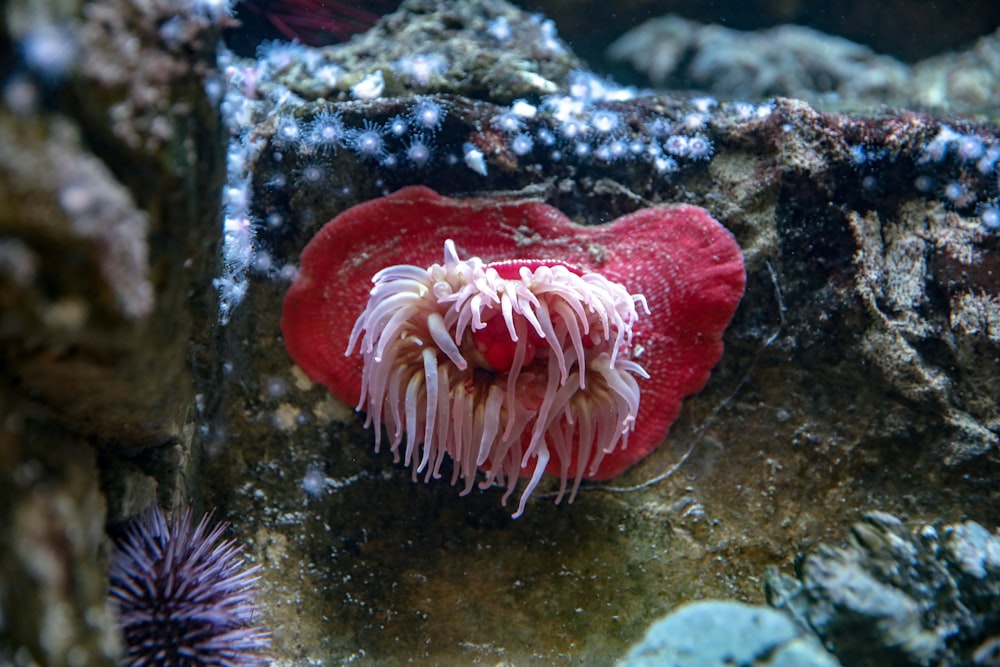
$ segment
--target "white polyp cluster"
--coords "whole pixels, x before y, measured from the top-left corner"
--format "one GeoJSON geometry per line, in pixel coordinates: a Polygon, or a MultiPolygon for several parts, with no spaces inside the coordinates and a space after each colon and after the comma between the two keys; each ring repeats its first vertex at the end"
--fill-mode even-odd
{"type": "MultiPolygon", "coordinates": [[[[636,377],[649,377],[631,357],[632,328],[639,316],[637,306],[648,313],[645,299],[597,273],[577,273],[558,261],[485,264],[480,258],[459,259],[453,240],[444,245],[444,263],[425,268],[409,265],[390,266],[375,274],[367,306],[354,325],[346,353],[360,352],[364,359],[362,395],[357,409],[367,409],[367,425],[385,423],[397,462],[405,431],[404,463],[426,479],[437,478],[446,455],[454,460],[452,484],[464,479],[463,495],[472,489],[478,469],[485,473],[481,489],[496,483],[507,487],[504,502],[512,494],[521,471],[534,466],[514,517],[520,516],[554,453],[560,462],[560,501],[572,477],[571,502],[583,477],[594,473],[606,453],[625,447],[639,408],[640,392],[636,377]],[[497,357],[506,359],[501,367],[494,365],[497,357]]],[[[376,452],[381,444],[381,431],[376,430],[376,452]]]]}

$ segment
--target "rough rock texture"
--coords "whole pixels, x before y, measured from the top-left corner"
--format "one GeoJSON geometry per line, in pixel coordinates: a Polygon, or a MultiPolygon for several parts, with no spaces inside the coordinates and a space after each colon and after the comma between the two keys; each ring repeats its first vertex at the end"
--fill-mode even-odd
{"type": "Polygon", "coordinates": [[[748,667],[835,667],[839,664],[810,633],[800,628],[786,615],[767,608],[723,601],[705,601],[684,605],[652,625],[642,640],[632,647],[624,658],[617,663],[618,667],[724,667],[743,664],[748,667]]]}
{"type": "Polygon", "coordinates": [[[3,104],[0,115],[0,395],[0,664],[112,665],[117,637],[106,609],[105,526],[108,514],[121,519],[158,498],[168,505],[188,497],[185,462],[190,460],[196,389],[192,345],[205,346],[203,316],[211,315],[209,280],[216,264],[218,190],[222,182],[219,113],[204,91],[218,42],[214,16],[191,12],[191,4],[154,0],[139,3],[11,2],[2,13],[3,104]]]}
{"type": "Polygon", "coordinates": [[[692,88],[727,98],[758,99],[778,95],[820,100],[825,96],[838,99],[893,102],[904,99],[909,79],[908,69],[895,59],[877,54],[865,46],[800,26],[786,25],[754,32],[737,31],[718,25],[704,25],[672,15],[648,21],[618,38],[607,50],[611,61],[627,61],[648,76],[657,88],[692,88]]]}
{"type": "Polygon", "coordinates": [[[1000,629],[1000,537],[973,521],[940,526],[925,524],[910,528],[893,516],[875,511],[853,526],[846,547],[823,544],[797,561],[794,578],[770,567],[767,576],[768,601],[812,630],[846,664],[864,667],[879,665],[894,666],[996,664],[996,639],[1000,629]]]}
{"type": "Polygon", "coordinates": [[[88,4],[79,19],[48,16],[36,7],[35,24],[14,20],[27,9],[16,3],[9,7],[11,25],[21,27],[19,49],[56,50],[55,39],[70,40],[69,63],[46,69],[28,59],[12,73],[0,129],[5,149],[0,170],[2,252],[0,293],[5,309],[2,327],[4,365],[20,397],[53,411],[60,422],[106,444],[134,450],[180,438],[192,400],[193,384],[186,369],[192,326],[189,289],[207,284],[214,265],[213,240],[203,229],[213,224],[221,178],[218,118],[204,92],[216,41],[208,17],[177,15],[177,6],[165,2],[88,4]],[[46,105],[58,102],[61,113],[48,112],[46,105]]]}
{"type": "Polygon", "coordinates": [[[0,481],[3,487],[0,503],[0,664],[66,667],[82,664],[111,667],[118,648],[113,618],[105,606],[106,580],[104,573],[104,524],[106,505],[100,489],[95,450],[85,441],[12,403],[7,395],[0,402],[5,419],[0,441],[0,481]]]}
{"type": "Polygon", "coordinates": [[[973,110],[981,110],[987,113],[996,109],[1000,93],[1000,29],[978,39],[968,48],[925,59],[916,64],[913,71],[913,86],[917,94],[917,100],[920,104],[937,108],[952,108],[956,105],[973,110]]]}
{"type": "Polygon", "coordinates": [[[85,613],[101,603],[100,491],[113,523],[153,502],[215,506],[263,569],[260,600],[279,664],[558,664],[607,663],[617,658],[663,613],[698,596],[760,601],[763,569],[840,532],[863,512],[880,510],[926,521],[995,523],[998,512],[1000,301],[998,293],[998,127],[982,121],[914,113],[824,114],[794,99],[733,103],[646,96],[586,74],[550,24],[501,3],[408,3],[378,30],[392,39],[317,50],[273,44],[257,61],[224,57],[225,84],[213,78],[215,15],[187,13],[165,2],[120,3],[106,0],[63,20],[79,48],[65,77],[45,78],[20,61],[29,23],[8,17],[9,58],[33,90],[7,86],[0,126],[23,159],[0,157],[0,331],[3,351],[0,513],[2,552],[0,656],[68,664],[67,640],[93,665],[110,659],[107,619],[85,613]],[[537,492],[524,517],[513,522],[494,488],[459,497],[446,481],[418,485],[386,455],[375,455],[362,418],[293,368],[279,335],[279,308],[304,244],[324,222],[351,205],[416,182],[451,196],[533,197],[556,206],[578,222],[595,225],[652,203],[700,204],[733,231],[745,251],[747,294],[726,336],[726,352],[703,393],[687,401],[664,446],[613,483],[586,485],[574,504],[555,507],[537,492]],[[58,553],[47,581],[73,580],[77,589],[36,584],[24,589],[37,613],[15,615],[12,582],[30,581],[28,554],[58,553]],[[67,633],[56,644],[40,638],[49,604],[72,610],[67,633]],[[443,105],[440,124],[418,127],[412,115],[420,99],[443,105]],[[220,196],[223,144],[211,102],[220,102],[228,132],[228,182],[220,196]],[[345,132],[326,145],[314,133],[333,118],[345,132]],[[357,141],[368,130],[380,135],[381,149],[367,154],[357,141]],[[432,150],[425,164],[406,154],[419,139],[432,150]],[[443,55],[441,61],[405,61],[399,53],[443,55]]]}
{"type": "Polygon", "coordinates": [[[742,31],[715,24],[703,24],[674,15],[651,19],[620,36],[607,49],[607,58],[614,63],[628,63],[657,88],[704,91],[725,99],[756,99],[773,95],[799,98],[834,109],[856,109],[861,105],[883,104],[934,108],[994,115],[1000,98],[1000,29],[981,37],[964,50],[933,56],[910,66],[866,46],[797,25],[784,25],[756,31],[742,31]]]}
{"type": "MultiPolygon", "coordinates": [[[[406,2],[406,11],[388,15],[372,29],[341,46],[317,50],[321,54],[333,55],[337,65],[343,72],[334,85],[321,77],[309,76],[294,66],[274,78],[294,91],[308,97],[334,98],[332,91],[346,92],[361,79],[379,71],[385,80],[384,96],[444,92],[503,103],[526,96],[556,93],[570,71],[586,67],[556,35],[553,22],[527,14],[505,1],[487,7],[467,2],[443,3],[427,0],[406,2]],[[314,83],[308,90],[299,87],[307,81],[314,83]],[[502,36],[501,29],[510,33],[509,39],[502,36]]],[[[322,66],[305,60],[310,68],[322,66]]],[[[291,60],[303,65],[298,57],[291,60]]]]}
{"type": "Polygon", "coordinates": [[[685,0],[626,0],[615,4],[615,12],[608,12],[602,0],[533,0],[522,5],[531,11],[540,10],[557,22],[561,33],[586,59],[598,58],[603,47],[619,35],[651,17],[674,13],[702,23],[724,22],[728,27],[740,30],[755,30],[783,24],[797,24],[864,44],[877,51],[911,62],[950,50],[961,50],[975,39],[1000,27],[1000,7],[990,0],[965,0],[959,5],[949,5],[931,0],[896,0],[874,3],[863,0],[816,0],[792,2],[785,0],[720,0],[710,3],[692,3],[685,0]]]}

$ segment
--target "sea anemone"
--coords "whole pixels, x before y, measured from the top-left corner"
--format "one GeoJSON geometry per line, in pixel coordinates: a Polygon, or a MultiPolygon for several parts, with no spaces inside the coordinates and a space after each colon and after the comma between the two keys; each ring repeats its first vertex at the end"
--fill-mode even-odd
{"type": "MultiPolygon", "coordinates": [[[[584,273],[556,260],[483,262],[480,258],[460,259],[453,240],[444,241],[444,262],[425,268],[409,265],[389,266],[375,274],[369,302],[353,327],[346,353],[360,352],[364,361],[361,399],[357,407],[368,411],[367,424],[384,423],[392,437],[391,448],[397,461],[404,430],[407,435],[404,464],[411,467],[418,438],[424,447],[413,477],[426,470],[426,479],[437,478],[446,454],[454,461],[453,482],[459,477],[467,481],[463,493],[470,492],[478,469],[485,468],[484,488],[495,482],[513,489],[524,462],[536,460],[516,515],[520,514],[550,460],[549,447],[564,466],[576,457],[575,480],[595,473],[604,454],[614,451],[630,434],[639,408],[639,389],[632,374],[647,377],[640,365],[626,358],[631,355],[632,326],[638,318],[636,303],[646,306],[644,299],[597,273],[584,273]]],[[[376,452],[380,444],[380,430],[375,431],[376,452]]],[[[560,473],[565,485],[567,470],[560,473]]]]}
{"type": "Polygon", "coordinates": [[[312,46],[325,46],[333,42],[345,42],[353,35],[370,29],[381,16],[395,9],[400,3],[396,0],[370,0],[350,2],[342,2],[330,0],[241,0],[240,5],[240,17],[246,14],[259,16],[268,22],[283,38],[312,46]]]}
{"type": "Polygon", "coordinates": [[[265,654],[270,644],[270,636],[257,622],[255,600],[259,566],[244,568],[241,545],[221,538],[229,523],[210,525],[211,516],[205,515],[192,530],[190,510],[170,522],[157,506],[129,526],[124,537],[116,543],[111,563],[109,599],[116,610],[124,641],[123,664],[133,667],[255,667],[270,664],[265,654]]]}
{"type": "MultiPolygon", "coordinates": [[[[470,492],[481,470],[481,487],[506,486],[505,501],[521,476],[529,478],[514,516],[520,516],[545,471],[560,477],[559,502],[572,478],[571,501],[582,479],[609,479],[657,448],[677,415],[683,397],[701,389],[722,352],[722,334],[742,295],[745,279],[741,251],[730,233],[698,207],[650,207],[596,228],[575,225],[554,209],[538,202],[445,198],[424,187],[410,187],[345,211],[321,230],[303,252],[300,276],[285,299],[281,329],[291,356],[309,376],[327,386],[338,397],[367,411],[367,425],[385,425],[393,454],[425,479],[438,478],[445,459],[452,459],[451,483],[464,480],[463,494],[470,492]]],[[[376,429],[376,449],[383,437],[376,429]]]]}

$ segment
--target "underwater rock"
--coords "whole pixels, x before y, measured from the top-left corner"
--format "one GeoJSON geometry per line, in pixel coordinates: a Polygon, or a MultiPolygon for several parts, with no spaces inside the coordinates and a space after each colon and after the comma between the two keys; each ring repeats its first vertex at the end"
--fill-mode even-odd
{"type": "Polygon", "coordinates": [[[969,48],[947,53],[922,60],[914,66],[914,79],[915,98],[918,103],[930,107],[983,112],[994,115],[1000,99],[1000,28],[990,34],[979,38],[969,48]]]}
{"type": "Polygon", "coordinates": [[[9,2],[0,15],[4,69],[0,120],[0,368],[0,564],[0,664],[111,665],[117,657],[117,633],[106,612],[105,522],[159,499],[169,505],[186,496],[198,473],[189,467],[198,382],[193,369],[211,341],[194,304],[211,300],[210,282],[217,260],[219,193],[223,152],[218,109],[210,96],[220,17],[208,4],[166,0],[110,2],[9,2]]]}
{"type": "Polygon", "coordinates": [[[1000,627],[1000,535],[972,521],[941,526],[927,524],[908,527],[892,515],[873,511],[852,527],[846,546],[821,545],[797,561],[794,577],[769,567],[767,581],[768,602],[775,607],[788,612],[804,626],[809,628],[846,664],[862,667],[940,665],[944,667],[988,663],[983,660],[1000,627]]]}
{"type": "Polygon", "coordinates": [[[626,61],[648,76],[653,85],[662,88],[690,88],[728,99],[758,99],[774,96],[795,97],[812,101],[830,99],[851,102],[891,102],[904,99],[911,80],[907,67],[892,57],[877,54],[868,47],[803,26],[785,25],[758,31],[739,31],[719,25],[704,25],[673,14],[650,20],[624,34],[608,47],[607,56],[611,61],[626,61]]]}
{"type": "Polygon", "coordinates": [[[928,58],[910,65],[851,41],[799,25],[784,25],[756,31],[741,31],[714,24],[703,24],[674,15],[651,19],[620,36],[608,47],[606,55],[611,62],[628,63],[658,88],[700,90],[725,99],[758,99],[770,96],[796,97],[833,109],[851,110],[881,104],[992,114],[1000,101],[1000,30],[981,37],[965,49],[928,58]]]}
{"type": "Polygon", "coordinates": [[[533,0],[530,6],[536,11],[543,12],[557,23],[563,36],[586,61],[599,61],[601,47],[650,18],[672,12],[694,21],[723,24],[728,27],[747,31],[785,24],[807,26],[828,35],[834,35],[865,45],[874,50],[911,63],[933,55],[963,48],[1000,24],[1000,11],[991,0],[972,0],[962,5],[962,11],[932,0],[914,0],[903,5],[847,0],[838,3],[836,13],[823,3],[809,2],[788,3],[783,0],[760,0],[751,6],[739,0],[721,0],[711,3],[691,3],[680,0],[627,0],[615,4],[615,12],[607,12],[601,0],[533,0]]]}
{"type": "Polygon", "coordinates": [[[7,375],[18,395],[69,428],[111,447],[135,450],[182,438],[196,384],[188,367],[193,316],[188,306],[190,295],[211,280],[204,275],[214,270],[221,159],[218,112],[209,98],[217,39],[215,17],[187,3],[159,0],[140,7],[128,2],[89,3],[77,16],[59,3],[50,6],[12,4],[6,17],[19,53],[31,53],[12,69],[0,121],[4,150],[0,165],[0,235],[0,300],[6,309],[0,336],[7,375]]]}
{"type": "Polygon", "coordinates": [[[554,23],[537,14],[528,14],[505,0],[490,2],[440,2],[433,0],[405,0],[397,11],[382,18],[373,28],[342,45],[303,50],[294,45],[273,45],[268,56],[275,71],[261,82],[273,80],[305,98],[350,99],[353,88],[377,72],[384,86],[380,93],[386,97],[443,92],[498,102],[556,93],[571,72],[585,69],[585,65],[558,36],[554,23]]]}
{"type": "Polygon", "coordinates": [[[106,504],[101,490],[96,451],[82,438],[23,411],[16,412],[8,397],[0,395],[0,412],[4,419],[0,440],[0,585],[0,664],[73,667],[82,663],[96,667],[115,666],[119,646],[113,616],[105,604],[107,578],[101,555],[106,539],[104,531],[106,504]]]}
{"type": "Polygon", "coordinates": [[[811,634],[800,628],[786,615],[765,607],[757,607],[736,602],[710,600],[684,605],[653,624],[641,641],[635,644],[624,658],[617,663],[617,667],[725,667],[732,665],[751,667],[839,667],[838,663],[811,634]]]}

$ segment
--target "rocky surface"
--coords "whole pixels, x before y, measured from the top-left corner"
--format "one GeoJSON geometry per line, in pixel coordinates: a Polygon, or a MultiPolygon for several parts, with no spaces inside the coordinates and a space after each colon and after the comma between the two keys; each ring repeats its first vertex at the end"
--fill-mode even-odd
{"type": "Polygon", "coordinates": [[[197,361],[211,341],[205,323],[216,321],[209,281],[217,263],[219,189],[223,181],[219,110],[204,92],[214,70],[218,17],[193,12],[191,4],[154,1],[141,3],[11,2],[3,7],[3,103],[0,122],[0,416],[0,664],[113,665],[117,636],[105,606],[107,541],[104,530],[109,515],[123,518],[157,499],[169,505],[186,499],[198,473],[188,467],[196,412],[197,361]]]}
{"type": "Polygon", "coordinates": [[[854,102],[896,102],[905,98],[910,77],[907,68],[898,60],[877,54],[865,46],[800,26],[786,25],[754,32],[733,30],[720,25],[704,25],[672,14],[648,21],[624,34],[608,47],[608,58],[615,62],[626,61],[645,74],[656,88],[695,88],[723,98],[759,99],[778,95],[820,101],[825,97],[854,102]]]}
{"type": "Polygon", "coordinates": [[[147,505],[216,507],[263,568],[260,600],[279,664],[585,663],[614,661],[663,613],[698,596],[761,602],[761,575],[875,509],[925,521],[996,523],[1000,375],[998,128],[984,121],[900,111],[849,115],[820,113],[804,102],[644,96],[587,73],[550,23],[505,4],[408,2],[373,33],[343,47],[270,46],[255,61],[223,56],[224,82],[215,76],[214,30],[226,17],[152,1],[138,4],[94,3],[72,17],[49,16],[87,55],[54,79],[19,54],[32,35],[21,3],[4,10],[21,88],[7,83],[0,128],[18,151],[0,157],[0,301],[3,305],[2,540],[21,549],[1,551],[0,623],[8,634],[0,654],[69,665],[67,644],[43,639],[47,608],[63,609],[75,652],[96,664],[114,652],[107,620],[87,614],[101,604],[106,549],[96,527],[120,521],[147,505]],[[640,207],[666,202],[699,204],[734,232],[745,253],[747,294],[726,336],[726,352],[704,392],[688,400],[663,447],[616,481],[585,485],[574,504],[554,506],[538,492],[523,518],[513,522],[492,488],[462,497],[446,481],[418,485],[386,455],[374,454],[363,420],[293,368],[279,335],[280,306],[303,246],[321,225],[346,207],[417,182],[447,195],[531,197],[553,204],[579,223],[598,224],[640,207]],[[13,617],[12,581],[29,581],[30,554],[58,552],[44,584],[22,589],[39,612],[13,617]],[[413,111],[427,100],[441,106],[440,123],[420,126],[413,111]],[[368,129],[379,135],[382,149],[369,154],[355,141],[368,129]],[[316,131],[336,120],[343,132],[326,145],[316,140],[316,131]],[[417,140],[432,150],[425,162],[409,154],[417,140]]]}
{"type": "Polygon", "coordinates": [[[810,629],[846,664],[864,667],[879,665],[997,665],[996,643],[1000,624],[1000,537],[973,521],[940,526],[925,524],[910,528],[894,516],[874,511],[852,526],[847,546],[822,545],[797,561],[793,577],[770,567],[767,577],[768,602],[789,613],[806,628],[810,629]]]}
{"type": "Polygon", "coordinates": [[[684,605],[652,625],[642,640],[632,647],[624,658],[617,663],[618,667],[723,667],[736,664],[751,667],[838,667],[838,663],[809,632],[797,627],[789,617],[772,609],[725,601],[703,601],[684,605]]]}
{"type": "Polygon", "coordinates": [[[607,49],[607,58],[614,63],[628,63],[655,87],[676,90],[697,89],[725,99],[762,98],[775,95],[800,98],[836,111],[883,104],[985,114],[994,118],[1000,95],[1000,30],[981,36],[965,49],[936,55],[910,65],[856,42],[825,34],[803,26],[789,24],[756,31],[743,31],[716,24],[703,24],[674,15],[653,18],[616,39],[607,49]]]}
{"type": "Polygon", "coordinates": [[[542,11],[558,23],[561,32],[580,54],[592,62],[609,42],[652,17],[674,13],[701,23],[720,23],[737,30],[759,30],[783,24],[796,24],[863,44],[880,53],[885,53],[909,63],[948,51],[960,51],[980,37],[994,31],[1000,24],[1000,8],[988,0],[970,0],[961,5],[961,10],[932,0],[874,3],[857,0],[838,2],[823,0],[789,2],[785,0],[755,0],[749,3],[738,0],[722,0],[712,3],[691,3],[684,0],[630,0],[617,4],[614,12],[606,12],[600,0],[534,0],[524,6],[533,11],[542,11]]]}

